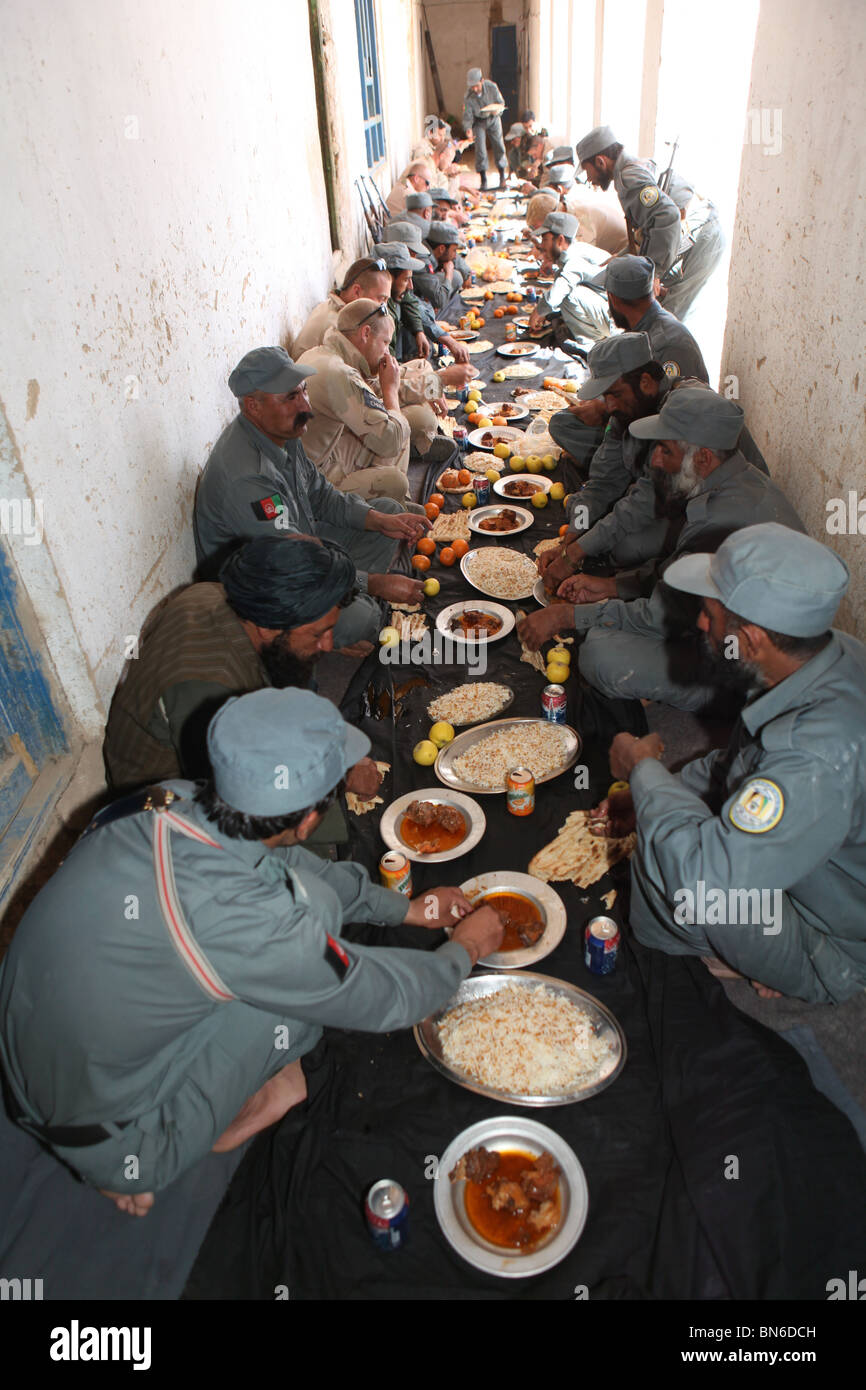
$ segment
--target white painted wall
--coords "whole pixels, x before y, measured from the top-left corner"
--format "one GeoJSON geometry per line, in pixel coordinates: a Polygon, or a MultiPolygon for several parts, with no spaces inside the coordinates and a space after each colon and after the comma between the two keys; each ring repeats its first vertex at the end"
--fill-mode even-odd
{"type": "MultiPolygon", "coordinates": [[[[351,261],[360,249],[359,219],[350,185],[364,158],[353,0],[331,0],[341,144],[342,250],[331,258],[306,5],[302,0],[190,0],[181,7],[168,0],[68,0],[43,11],[38,25],[26,0],[8,0],[4,8],[3,151],[0,175],[6,193],[0,271],[8,295],[0,327],[0,403],[8,422],[8,458],[22,489],[45,502],[45,536],[42,548],[10,542],[57,672],[85,734],[96,735],[122,663],[123,635],[136,632],[156,600],[191,576],[193,486],[213,442],[234,411],[225,378],[242,353],[257,345],[287,341],[331,286],[337,263],[351,261]]],[[[381,0],[379,33],[390,147],[383,183],[405,162],[421,109],[415,0],[381,0]]]]}
{"type": "Polygon", "coordinates": [[[739,376],[741,399],[751,428],[777,477],[797,506],[811,533],[837,550],[852,568],[852,586],[840,613],[839,625],[866,640],[866,535],[827,535],[827,501],[853,490],[866,499],[866,424],[864,420],[864,280],[862,248],[866,242],[866,203],[863,174],[863,132],[866,127],[866,9],[860,0],[830,0],[818,7],[809,0],[761,0],[748,108],[781,113],[781,151],[772,153],[776,141],[745,144],[731,266],[723,371],[739,376]]]}

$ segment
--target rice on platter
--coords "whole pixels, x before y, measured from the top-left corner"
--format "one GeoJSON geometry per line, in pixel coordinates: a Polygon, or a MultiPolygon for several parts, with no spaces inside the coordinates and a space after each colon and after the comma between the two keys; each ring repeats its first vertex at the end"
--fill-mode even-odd
{"type": "Polygon", "coordinates": [[[490,719],[507,703],[510,692],[508,687],[491,682],[470,682],[454,688],[431,702],[427,707],[430,718],[460,724],[490,719]]]}
{"type": "Polygon", "coordinates": [[[570,743],[569,736],[562,728],[544,721],[539,722],[502,729],[483,738],[454,760],[453,771],[463,781],[488,790],[504,790],[507,773],[518,765],[530,768],[537,780],[560,767],[568,760],[570,743]]]}
{"type": "Polygon", "coordinates": [[[582,1089],[608,1073],[614,1054],[609,1042],[597,1039],[590,1016],[582,1009],[546,987],[525,988],[513,983],[489,996],[459,1004],[438,1022],[438,1033],[446,1063],[489,1088],[516,1094],[544,1095],[582,1089]]]}
{"type": "Polygon", "coordinates": [[[512,599],[527,597],[531,594],[538,576],[535,562],[531,557],[516,551],[496,546],[490,546],[479,550],[466,559],[466,573],[472,584],[494,597],[512,599]]]}

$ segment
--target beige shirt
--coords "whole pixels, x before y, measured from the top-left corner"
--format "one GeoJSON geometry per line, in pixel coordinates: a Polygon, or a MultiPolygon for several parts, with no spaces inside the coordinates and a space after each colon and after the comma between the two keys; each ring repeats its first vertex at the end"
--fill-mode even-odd
{"type": "Polygon", "coordinates": [[[345,306],[343,301],[336,292],[331,292],[327,300],[315,306],[292,344],[291,355],[295,361],[306,351],[321,344],[328,329],[333,326],[339,313],[345,306]]]}
{"type": "Polygon", "coordinates": [[[380,465],[395,465],[409,445],[410,425],[401,412],[389,412],[380,398],[378,377],[371,375],[368,364],[359,351],[338,328],[327,329],[322,345],[308,350],[300,359],[302,365],[316,368],[316,374],[305,380],[314,416],[304,435],[304,450],[327,479],[340,488],[352,473],[380,465]]]}
{"type": "Polygon", "coordinates": [[[600,190],[588,189],[577,185],[565,192],[564,199],[567,211],[577,218],[579,225],[578,238],[602,249],[613,255],[627,248],[628,238],[625,220],[618,198],[600,190]]]}

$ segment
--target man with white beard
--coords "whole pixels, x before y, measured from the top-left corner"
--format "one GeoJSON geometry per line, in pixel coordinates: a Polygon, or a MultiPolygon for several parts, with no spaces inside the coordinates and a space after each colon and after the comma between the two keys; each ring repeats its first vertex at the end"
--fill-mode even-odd
{"type": "MultiPolygon", "coordinates": [[[[580,672],[590,685],[610,698],[647,699],[694,711],[710,709],[719,699],[719,676],[708,672],[696,631],[697,601],[663,583],[663,573],[649,596],[630,601],[598,595],[599,579],[578,574],[560,584],[555,601],[517,626],[520,639],[536,650],[555,635],[571,629],[587,634],[580,653],[580,672]]],[[[659,414],[632,421],[628,431],[637,438],[657,441],[650,461],[660,509],[681,526],[666,566],[690,552],[714,553],[727,537],[743,527],[771,521],[800,532],[806,529],[793,506],[770,478],[748,463],[736,446],[743,427],[744,413],[738,405],[705,388],[684,386],[669,393],[659,414]]]]}

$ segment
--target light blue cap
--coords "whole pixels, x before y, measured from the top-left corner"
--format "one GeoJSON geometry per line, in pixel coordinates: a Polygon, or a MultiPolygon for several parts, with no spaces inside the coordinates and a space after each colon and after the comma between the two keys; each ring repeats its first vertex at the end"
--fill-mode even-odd
{"type": "Polygon", "coordinates": [[[592,376],[578,388],[577,394],[582,400],[594,399],[603,395],[624,373],[646,365],[654,359],[648,335],[644,331],[620,334],[603,339],[592,348],[587,359],[592,376]]]}
{"type": "Polygon", "coordinates": [[[727,537],[715,554],[697,553],[681,557],[664,570],[663,582],[681,591],[719,600],[730,612],[763,628],[793,637],[816,637],[828,630],[851,578],[846,563],[832,550],[811,537],[774,522],[744,528],[727,537]]]}
{"type": "Polygon", "coordinates": [[[736,403],[701,385],[693,387],[684,386],[669,393],[659,413],[632,422],[628,428],[635,438],[673,440],[711,449],[732,449],[736,447],[744,424],[744,411],[736,403]]]}
{"type": "Polygon", "coordinates": [[[280,817],[311,807],[326,796],[371,747],[368,736],[346,723],[333,703],[307,690],[293,688],[275,689],[269,687],[225,701],[209,724],[207,742],[217,795],[232,808],[253,816],[280,817]]]}
{"type": "Polygon", "coordinates": [[[654,263],[647,257],[628,255],[623,255],[612,258],[591,283],[603,287],[610,293],[627,301],[644,298],[652,292],[656,273],[654,263]]]}
{"type": "Polygon", "coordinates": [[[581,163],[592,158],[603,150],[618,142],[612,130],[608,125],[594,127],[576,144],[577,161],[581,163]]]}

